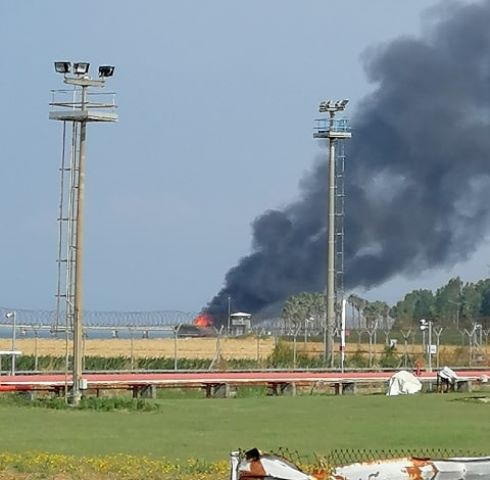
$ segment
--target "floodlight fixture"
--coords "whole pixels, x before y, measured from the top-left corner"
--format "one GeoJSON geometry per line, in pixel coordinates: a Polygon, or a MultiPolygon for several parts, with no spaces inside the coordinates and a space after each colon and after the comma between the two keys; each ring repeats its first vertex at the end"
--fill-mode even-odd
{"type": "Polygon", "coordinates": [[[115,67],[110,65],[101,65],[98,70],[99,76],[99,77],[104,78],[105,78],[113,76],[115,67]]]}
{"type": "Polygon", "coordinates": [[[85,75],[87,74],[89,69],[90,63],[86,62],[78,62],[73,64],[73,73],[77,75],[85,75]]]}
{"type": "Polygon", "coordinates": [[[320,104],[320,112],[328,112],[330,108],[330,102],[325,102],[325,101],[320,104]]]}
{"type": "Polygon", "coordinates": [[[319,110],[321,113],[331,111],[334,105],[333,102],[329,101],[324,101],[320,103],[319,110]]]}
{"type": "Polygon", "coordinates": [[[420,330],[423,331],[428,329],[429,328],[429,324],[425,319],[421,319],[420,321],[419,319],[420,330]]]}
{"type": "Polygon", "coordinates": [[[332,101],[330,100],[321,102],[319,106],[319,111],[322,113],[326,112],[333,113],[339,111],[343,111],[347,105],[348,101],[347,99],[342,99],[344,100],[332,101]]]}
{"type": "Polygon", "coordinates": [[[9,319],[13,318],[15,314],[14,312],[7,312],[5,315],[6,318],[9,319]]]}
{"type": "Polygon", "coordinates": [[[64,74],[70,73],[71,67],[71,62],[63,61],[56,61],[58,62],[54,62],[55,70],[57,73],[64,74]]]}
{"type": "Polygon", "coordinates": [[[340,100],[336,102],[335,103],[335,108],[340,111],[345,109],[346,105],[347,105],[349,100],[347,99],[342,99],[344,100],[340,100]]]}

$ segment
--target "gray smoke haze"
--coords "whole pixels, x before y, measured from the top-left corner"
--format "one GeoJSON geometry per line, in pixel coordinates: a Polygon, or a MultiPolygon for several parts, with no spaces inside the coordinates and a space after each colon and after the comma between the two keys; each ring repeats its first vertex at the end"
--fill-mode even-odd
{"type": "MultiPolygon", "coordinates": [[[[465,259],[481,241],[489,230],[490,138],[490,0],[469,5],[453,7],[448,14],[447,3],[437,11],[438,21],[424,38],[400,38],[381,48],[367,52],[364,58],[366,75],[375,86],[374,91],[362,101],[355,115],[351,116],[353,137],[346,146],[345,286],[349,289],[357,287],[369,288],[383,283],[396,274],[407,275],[465,259]]],[[[327,163],[324,157],[300,183],[301,198],[280,211],[267,211],[253,222],[253,253],[241,259],[226,275],[224,288],[213,298],[206,309],[218,317],[226,312],[227,297],[231,296],[234,308],[255,313],[279,308],[287,296],[302,291],[323,291],[325,278],[326,192],[327,163]]]]}

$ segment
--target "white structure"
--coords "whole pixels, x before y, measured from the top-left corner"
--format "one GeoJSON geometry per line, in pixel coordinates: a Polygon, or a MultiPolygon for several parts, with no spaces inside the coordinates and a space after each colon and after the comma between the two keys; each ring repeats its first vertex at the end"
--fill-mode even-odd
{"type": "Polygon", "coordinates": [[[251,314],[243,312],[237,312],[230,315],[231,323],[231,334],[236,336],[245,335],[250,332],[252,327],[251,314]]]}

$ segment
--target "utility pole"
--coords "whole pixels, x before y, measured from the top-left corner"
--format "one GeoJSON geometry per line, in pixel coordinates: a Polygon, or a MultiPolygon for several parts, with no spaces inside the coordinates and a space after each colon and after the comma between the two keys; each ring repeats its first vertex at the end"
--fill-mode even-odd
{"type": "Polygon", "coordinates": [[[231,297],[232,296],[228,295],[227,300],[228,304],[226,305],[228,306],[227,313],[227,335],[230,336],[231,332],[231,297]]]}
{"type": "Polygon", "coordinates": [[[337,121],[335,117],[336,113],[344,110],[348,102],[348,99],[337,101],[325,101],[320,104],[319,109],[319,113],[328,113],[328,119],[323,119],[317,120],[316,131],[312,137],[322,139],[328,139],[329,143],[328,154],[328,177],[327,200],[328,204],[327,219],[327,240],[326,244],[327,256],[326,281],[325,297],[326,303],[326,314],[324,330],[324,358],[326,365],[329,361],[333,362],[333,333],[336,316],[336,301],[342,301],[336,298],[336,289],[335,280],[336,264],[335,260],[336,252],[336,233],[335,229],[336,219],[336,159],[335,154],[337,141],[340,139],[347,139],[351,138],[351,133],[345,120],[337,121]]]}
{"type": "MultiPolygon", "coordinates": [[[[115,67],[107,65],[100,66],[98,70],[99,79],[92,79],[89,75],[89,63],[85,62],[74,63],[66,62],[55,62],[55,71],[63,75],[65,84],[72,86],[72,90],[53,90],[49,119],[72,123],[72,148],[70,165],[66,167],[63,158],[61,168],[59,235],[58,282],[56,322],[63,313],[65,317],[65,332],[71,327],[73,335],[72,386],[70,401],[75,407],[79,404],[83,389],[87,387],[83,377],[83,257],[85,185],[86,137],[87,122],[117,122],[117,115],[114,111],[116,107],[113,93],[111,102],[104,102],[102,97],[97,97],[97,101],[90,101],[88,88],[103,88],[107,78],[113,75],[115,67]],[[69,171],[69,182],[65,181],[65,171],[69,171]],[[61,257],[63,250],[63,243],[65,243],[65,257],[61,257]],[[61,306],[61,297],[66,301],[61,306]],[[62,273],[61,265],[65,265],[65,269],[62,273]],[[69,204],[64,208],[64,202],[69,204]]],[[[63,157],[65,151],[65,139],[63,135],[63,157]]]]}

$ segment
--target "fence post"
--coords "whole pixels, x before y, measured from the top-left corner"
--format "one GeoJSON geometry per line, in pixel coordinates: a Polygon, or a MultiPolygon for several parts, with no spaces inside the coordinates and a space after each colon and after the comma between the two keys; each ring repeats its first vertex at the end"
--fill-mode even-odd
{"type": "Polygon", "coordinates": [[[133,370],[134,368],[134,332],[132,328],[130,326],[129,330],[130,334],[130,369],[133,370]]]}
{"type": "Polygon", "coordinates": [[[178,324],[174,329],[174,370],[178,370],[178,355],[177,351],[178,343],[178,335],[182,324],[178,324]]]}
{"type": "Polygon", "coordinates": [[[401,334],[404,340],[404,351],[403,360],[404,368],[407,369],[408,367],[408,358],[409,360],[408,351],[408,342],[412,332],[410,328],[407,332],[402,331],[401,329],[401,334]]]}
{"type": "Polygon", "coordinates": [[[440,328],[434,328],[433,330],[437,340],[436,341],[436,349],[437,347],[436,356],[436,368],[439,369],[440,365],[440,337],[444,329],[443,327],[438,327],[440,328]]]}
{"type": "Polygon", "coordinates": [[[34,371],[38,372],[38,329],[35,328],[34,331],[34,371]]]}

